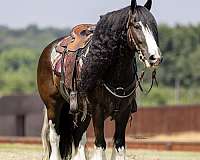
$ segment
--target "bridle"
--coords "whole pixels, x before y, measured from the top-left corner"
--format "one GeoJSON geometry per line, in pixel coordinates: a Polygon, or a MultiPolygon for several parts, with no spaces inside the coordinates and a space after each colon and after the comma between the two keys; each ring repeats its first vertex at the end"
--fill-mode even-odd
{"type": "Polygon", "coordinates": [[[129,14],[127,25],[127,40],[129,44],[130,47],[132,48],[133,45],[135,49],[138,54],[139,58],[139,60],[147,66],[147,62],[146,64],[147,59],[143,53],[142,52],[135,40],[135,36],[131,30],[135,29],[134,28],[133,15],[134,17],[134,15],[130,9],[129,14]]]}
{"type": "Polygon", "coordinates": [[[156,77],[156,69],[153,70],[151,79],[152,79],[150,88],[146,91],[145,92],[141,84],[142,80],[143,81],[146,69],[148,68],[147,63],[146,64],[147,59],[137,44],[135,40],[133,32],[131,32],[132,27],[134,27],[133,16],[134,16],[131,10],[130,9],[127,25],[127,38],[129,45],[130,46],[134,46],[137,53],[138,53],[139,59],[144,65],[145,67],[142,71],[140,75],[141,76],[138,76],[136,62],[136,57],[134,57],[134,62],[133,66],[136,73],[135,72],[136,78],[136,83],[135,80],[130,85],[125,88],[121,87],[115,88],[112,87],[107,85],[106,83],[103,83],[103,86],[114,96],[121,99],[130,97],[131,96],[134,94],[135,94],[136,89],[139,87],[142,92],[146,94],[148,94],[151,90],[155,82],[158,87],[158,83],[156,77]],[[118,94],[117,93],[118,90],[125,92],[130,89],[131,88],[133,89],[127,94],[120,95],[118,94]]]}

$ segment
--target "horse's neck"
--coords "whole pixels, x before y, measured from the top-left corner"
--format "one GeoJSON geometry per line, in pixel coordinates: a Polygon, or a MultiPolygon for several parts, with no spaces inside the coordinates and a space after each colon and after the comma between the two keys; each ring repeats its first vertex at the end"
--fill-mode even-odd
{"type": "Polygon", "coordinates": [[[134,61],[134,59],[133,57],[129,57],[126,55],[124,56],[119,56],[117,60],[115,65],[112,66],[108,74],[107,79],[106,81],[111,85],[115,87],[125,87],[131,84],[135,79],[135,69],[133,65],[134,61]]]}

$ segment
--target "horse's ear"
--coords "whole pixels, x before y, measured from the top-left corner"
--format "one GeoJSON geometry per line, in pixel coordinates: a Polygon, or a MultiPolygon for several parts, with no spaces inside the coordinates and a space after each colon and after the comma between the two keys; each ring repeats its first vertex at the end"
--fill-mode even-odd
{"type": "Polygon", "coordinates": [[[135,9],[137,5],[137,4],[136,0],[131,0],[131,9],[133,13],[135,9]]]}
{"type": "Polygon", "coordinates": [[[143,6],[149,10],[151,10],[152,4],[152,0],[147,0],[146,4],[143,6]]]}

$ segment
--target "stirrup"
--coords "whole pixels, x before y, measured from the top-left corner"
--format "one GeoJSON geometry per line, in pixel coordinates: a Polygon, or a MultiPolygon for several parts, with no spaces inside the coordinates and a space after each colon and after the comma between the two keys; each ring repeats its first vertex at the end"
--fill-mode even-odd
{"type": "Polygon", "coordinates": [[[77,91],[71,91],[70,94],[70,112],[72,113],[76,113],[78,110],[78,104],[77,95],[77,91]]]}

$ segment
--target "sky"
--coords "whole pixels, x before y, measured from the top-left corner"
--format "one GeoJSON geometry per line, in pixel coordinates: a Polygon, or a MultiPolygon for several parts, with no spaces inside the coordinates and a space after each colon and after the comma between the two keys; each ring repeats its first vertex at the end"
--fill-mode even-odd
{"type": "MultiPolygon", "coordinates": [[[[61,28],[66,27],[71,27],[77,24],[84,23],[96,23],[98,20],[100,15],[102,15],[110,11],[117,10],[129,5],[131,0],[1,0],[0,19],[0,25],[4,25],[13,28],[21,28],[25,27],[30,24],[36,24],[41,27],[57,27],[61,28]]],[[[171,25],[178,24],[196,24],[200,23],[200,10],[199,8],[200,4],[200,0],[153,0],[153,6],[151,10],[156,19],[158,23],[165,23],[171,25]]],[[[143,5],[147,0],[137,0],[139,5],[143,5]]]]}

